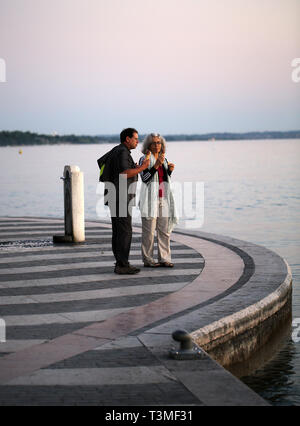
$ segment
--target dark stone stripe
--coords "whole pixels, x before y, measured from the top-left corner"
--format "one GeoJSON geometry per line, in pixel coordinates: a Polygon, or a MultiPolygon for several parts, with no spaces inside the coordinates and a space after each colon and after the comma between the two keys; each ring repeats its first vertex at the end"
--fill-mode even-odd
{"type": "Polygon", "coordinates": [[[64,302],[38,303],[33,303],[18,305],[0,305],[0,317],[14,315],[12,316],[27,315],[58,314],[68,312],[81,312],[99,310],[106,310],[120,308],[134,307],[147,304],[171,293],[169,292],[161,292],[163,293],[146,294],[115,297],[81,300],[76,300],[64,302]]]}
{"type": "Polygon", "coordinates": [[[96,350],[88,351],[78,355],[51,365],[50,367],[46,367],[46,369],[69,369],[92,368],[102,368],[105,364],[105,368],[126,367],[133,367],[137,366],[137,360],[138,362],[138,366],[148,366],[161,365],[157,358],[153,355],[146,348],[141,346],[142,347],[124,348],[114,349],[96,350]]]}
{"type": "MultiPolygon", "coordinates": [[[[38,287],[38,286],[27,287],[9,288],[0,289],[0,296],[10,296],[27,295],[48,294],[59,293],[94,290],[112,288],[124,287],[124,285],[129,286],[134,286],[141,285],[141,279],[138,275],[134,275],[135,278],[128,277],[125,282],[122,280],[109,280],[89,282],[88,283],[84,282],[71,284],[51,285],[38,287]]],[[[143,278],[142,285],[144,286],[157,284],[181,282],[185,282],[187,283],[193,281],[198,275],[192,274],[194,275],[167,276],[163,275],[158,277],[148,277],[143,278]]]]}
{"type": "MultiPolygon", "coordinates": [[[[80,257],[76,258],[76,253],[72,253],[72,257],[56,259],[49,259],[32,261],[26,262],[27,261],[19,262],[15,262],[3,264],[0,264],[0,269],[6,269],[10,268],[12,269],[16,269],[16,273],[18,268],[31,267],[39,266],[58,265],[84,263],[94,262],[101,261],[110,261],[114,262],[115,259],[112,253],[111,256],[107,256],[103,257],[99,251],[99,256],[87,257],[80,257]]],[[[196,251],[195,254],[179,255],[181,254],[172,253],[172,259],[181,258],[187,258],[202,259],[196,251]]],[[[140,260],[142,255],[138,254],[136,255],[131,255],[130,258],[132,260],[140,260]]]]}
{"type": "Polygon", "coordinates": [[[77,258],[75,253],[72,254],[72,257],[57,259],[49,259],[32,261],[26,262],[27,261],[19,262],[15,262],[3,264],[0,264],[0,269],[6,269],[10,268],[18,273],[18,268],[31,267],[42,266],[59,265],[63,265],[74,264],[75,268],[77,263],[85,263],[101,261],[114,261],[114,255],[109,256],[105,256],[105,258],[101,257],[100,251],[99,253],[99,257],[93,256],[95,257],[89,257],[77,258]]]}
{"type": "MultiPolygon", "coordinates": [[[[7,224],[7,225],[11,224],[13,225],[17,223],[18,224],[23,224],[23,225],[35,223],[37,224],[41,223],[45,223],[43,222],[33,222],[29,220],[23,219],[15,219],[14,218],[10,219],[0,220],[0,224],[7,224]]],[[[64,223],[63,221],[60,223],[64,223]]]]}
{"type": "Polygon", "coordinates": [[[30,223],[14,224],[14,223],[2,225],[0,221],[0,233],[1,235],[1,231],[12,231],[13,233],[23,231],[30,231],[31,227],[33,231],[40,230],[46,230],[50,228],[50,230],[56,229],[62,231],[64,230],[64,225],[62,224],[50,224],[30,223]],[[10,229],[13,228],[15,229],[10,229]]]}
{"type": "Polygon", "coordinates": [[[0,276],[0,282],[5,281],[17,281],[15,280],[30,281],[36,279],[44,279],[59,278],[75,276],[86,275],[99,275],[99,279],[101,279],[101,274],[112,273],[112,267],[107,267],[89,268],[84,270],[82,269],[78,269],[74,268],[74,269],[54,271],[42,272],[37,272],[17,274],[9,274],[0,276]]]}
{"type": "Polygon", "coordinates": [[[175,402],[177,407],[184,404],[191,405],[201,405],[198,399],[179,382],[170,383],[137,385],[116,385],[94,386],[0,386],[0,406],[77,406],[115,406],[117,401],[120,406],[140,406],[144,405],[151,406],[153,410],[158,406],[174,405],[175,402]]]}
{"type": "Polygon", "coordinates": [[[27,325],[21,326],[7,326],[6,331],[6,340],[32,340],[30,339],[47,340],[53,339],[75,331],[92,324],[92,322],[79,322],[77,323],[68,323],[62,324],[58,323],[52,324],[27,325]]]}
{"type": "MultiPolygon", "coordinates": [[[[1,352],[0,355],[0,360],[2,356],[3,357],[5,357],[3,356],[8,355],[12,352],[1,352]]],[[[1,406],[1,402],[0,404],[1,406]]]]}
{"type": "MultiPolygon", "coordinates": [[[[4,282],[7,281],[12,282],[17,280],[28,281],[38,279],[45,279],[69,277],[73,276],[94,275],[99,275],[99,279],[101,280],[101,274],[112,273],[112,269],[114,265],[112,260],[112,266],[101,267],[82,269],[75,269],[77,268],[62,270],[53,271],[37,272],[33,272],[14,274],[4,274],[0,276],[0,282],[4,282]]],[[[199,274],[203,267],[203,263],[176,263],[173,270],[178,269],[199,269],[199,274]]],[[[162,268],[159,270],[167,272],[170,268],[162,268]]]]}

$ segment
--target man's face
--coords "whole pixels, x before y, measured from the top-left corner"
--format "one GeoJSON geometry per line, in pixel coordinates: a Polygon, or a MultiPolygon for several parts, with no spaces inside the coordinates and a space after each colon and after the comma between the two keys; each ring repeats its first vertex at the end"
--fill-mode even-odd
{"type": "Polygon", "coordinates": [[[135,149],[137,146],[139,141],[138,138],[138,133],[134,132],[132,137],[131,138],[129,137],[126,138],[127,145],[129,149],[135,149]]]}

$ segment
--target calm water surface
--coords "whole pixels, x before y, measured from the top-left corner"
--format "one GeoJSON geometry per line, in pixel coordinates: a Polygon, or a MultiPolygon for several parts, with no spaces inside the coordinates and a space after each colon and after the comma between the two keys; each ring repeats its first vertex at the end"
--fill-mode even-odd
{"type": "MultiPolygon", "coordinates": [[[[275,251],[286,259],[292,268],[294,289],[293,294],[293,319],[300,318],[300,140],[263,140],[259,141],[195,142],[173,142],[168,144],[167,158],[176,165],[172,181],[185,182],[204,182],[204,223],[201,230],[235,237],[263,245],[275,251]]],[[[51,146],[22,147],[23,155],[18,154],[19,148],[14,147],[0,148],[0,190],[1,196],[0,215],[26,216],[63,217],[63,195],[61,178],[65,164],[76,164],[84,172],[85,186],[85,210],[86,218],[97,219],[96,207],[100,197],[97,193],[98,171],[96,159],[113,145],[62,145],[51,146]]],[[[300,343],[294,343],[290,331],[281,343],[281,349],[276,352],[269,362],[249,377],[243,379],[246,383],[274,405],[300,405],[300,343]]],[[[138,147],[132,154],[137,162],[141,154],[138,147]]]]}

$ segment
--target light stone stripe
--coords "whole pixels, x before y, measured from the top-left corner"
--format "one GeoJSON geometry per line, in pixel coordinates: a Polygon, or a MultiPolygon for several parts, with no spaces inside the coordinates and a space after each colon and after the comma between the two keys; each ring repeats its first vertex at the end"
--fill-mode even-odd
{"type": "MultiPolygon", "coordinates": [[[[17,247],[0,247],[0,257],[2,252],[9,255],[11,250],[15,250],[10,254],[13,259],[18,251],[25,251],[41,252],[41,247],[29,247],[27,248],[19,246],[17,247]],[[5,252],[5,249],[9,250],[9,252],[5,252]]],[[[47,246],[43,247],[43,250],[52,251],[56,253],[62,251],[70,251],[72,254],[76,252],[77,247],[71,244],[72,245],[62,245],[64,246],[55,245],[47,246]]],[[[86,244],[78,245],[78,249],[82,250],[83,249],[95,249],[95,250],[99,249],[101,254],[101,249],[105,249],[107,248],[111,249],[112,245],[109,243],[90,244],[86,244]]],[[[184,244],[173,242],[171,242],[171,248],[172,250],[179,246],[181,246],[184,244]]],[[[141,242],[133,242],[130,247],[141,247],[141,242]]],[[[11,256],[7,256],[0,260],[1,262],[5,263],[5,259],[8,259],[11,256]]],[[[49,253],[40,253],[41,256],[47,256],[49,253]]],[[[155,247],[157,247],[157,243],[155,243],[155,247]]],[[[38,241],[40,240],[35,240],[38,241]]]]}
{"type": "Polygon", "coordinates": [[[116,297],[159,293],[176,291],[182,288],[190,282],[182,282],[178,283],[172,283],[158,284],[143,286],[133,286],[121,287],[110,289],[106,289],[74,292],[41,294],[26,296],[6,296],[0,298],[0,305],[18,305],[22,304],[62,302],[70,301],[89,300],[116,297]]]}
{"type": "MultiPolygon", "coordinates": [[[[55,253],[51,254],[40,254],[29,256],[23,257],[25,256],[16,256],[12,259],[8,261],[8,258],[0,258],[0,264],[24,262],[28,262],[40,260],[46,260],[67,259],[65,260],[76,258],[84,258],[95,257],[100,258],[104,256],[113,256],[112,251],[99,252],[99,250],[91,252],[85,253],[73,251],[69,253],[63,253],[59,254],[55,253]]],[[[197,253],[192,249],[175,249],[171,251],[174,254],[184,255],[188,254],[192,255],[197,253]]],[[[141,255],[141,250],[131,250],[129,255],[141,255]]]]}
{"type": "Polygon", "coordinates": [[[173,383],[177,381],[175,377],[163,366],[158,366],[153,366],[122,367],[108,368],[92,368],[70,369],[43,369],[32,373],[32,374],[16,378],[7,383],[6,386],[12,385],[33,386],[95,386],[114,385],[159,384],[173,383]]]}
{"type": "MultiPolygon", "coordinates": [[[[19,227],[25,226],[29,227],[32,225],[46,227],[50,225],[53,227],[55,226],[60,227],[64,227],[64,219],[43,218],[45,220],[39,219],[33,219],[11,218],[3,218],[3,216],[0,220],[0,227],[10,226],[13,227],[15,223],[19,227]]],[[[92,227],[98,227],[102,229],[107,229],[111,228],[111,221],[108,219],[107,223],[100,221],[85,221],[85,228],[92,227]]]]}
{"type": "Polygon", "coordinates": [[[49,220],[45,222],[46,221],[41,222],[37,220],[27,220],[19,218],[1,218],[0,220],[0,224],[3,226],[12,224],[16,224],[20,225],[25,224],[23,225],[38,224],[48,224],[50,221],[52,224],[63,225],[64,225],[64,221],[59,220],[53,221],[49,217],[49,220]]]}
{"type": "Polygon", "coordinates": [[[8,217],[2,216],[4,217],[1,217],[0,221],[25,222],[42,222],[40,223],[46,222],[50,222],[48,221],[55,222],[63,222],[63,218],[44,217],[34,217],[10,216],[6,216],[8,217]]]}
{"type": "MultiPolygon", "coordinates": [[[[51,231],[56,229],[59,231],[63,231],[64,229],[64,224],[62,223],[53,223],[55,224],[49,223],[35,223],[31,224],[25,223],[27,224],[16,223],[16,225],[12,226],[9,225],[11,224],[1,224],[1,221],[0,224],[0,230],[13,230],[17,231],[24,230],[33,230],[36,228],[41,228],[47,230],[47,228],[51,231]]],[[[108,229],[101,226],[101,224],[88,224],[90,225],[85,224],[85,228],[86,230],[90,230],[90,228],[98,228],[96,229],[102,232],[108,232],[108,229]]]]}
{"type": "Polygon", "coordinates": [[[130,336],[124,336],[115,340],[113,340],[100,346],[93,349],[91,349],[95,351],[116,350],[121,349],[140,348],[144,348],[144,346],[138,338],[139,337],[132,336],[128,335],[130,336]]]}
{"type": "Polygon", "coordinates": [[[31,340],[27,339],[29,340],[8,340],[4,343],[0,343],[0,353],[10,353],[25,349],[35,345],[41,344],[45,342],[47,340],[38,340],[40,339],[31,340]]]}
{"type": "Polygon", "coordinates": [[[40,230],[43,231],[45,230],[49,232],[50,231],[64,231],[64,225],[62,224],[34,224],[34,226],[26,224],[22,225],[23,224],[18,224],[15,226],[5,225],[1,225],[0,223],[0,232],[1,234],[3,229],[4,233],[6,231],[12,231],[19,232],[26,231],[24,232],[31,231],[36,231],[40,230]]]}
{"type": "Polygon", "coordinates": [[[125,308],[120,308],[97,310],[78,312],[66,312],[58,314],[25,315],[9,316],[4,316],[3,318],[6,323],[6,327],[17,326],[47,325],[54,324],[63,324],[91,322],[95,322],[104,321],[114,316],[127,311],[133,309],[133,307],[123,307],[125,308]]]}
{"type": "Polygon", "coordinates": [[[120,275],[113,273],[100,274],[62,277],[50,278],[45,278],[24,280],[4,281],[0,283],[5,288],[14,288],[31,287],[35,286],[39,287],[64,284],[72,284],[92,282],[98,282],[110,280],[127,280],[130,278],[137,278],[143,280],[144,277],[176,276],[187,275],[199,275],[202,269],[179,269],[157,268],[142,268],[141,272],[136,275],[120,275]]]}
{"type": "MultiPolygon", "coordinates": [[[[112,237],[110,232],[108,235],[104,235],[100,234],[96,231],[94,232],[86,233],[87,238],[88,236],[93,237],[100,240],[100,239],[104,239],[111,240],[112,237]]],[[[34,239],[32,238],[27,238],[33,233],[29,234],[28,233],[28,237],[22,233],[18,238],[10,237],[11,233],[6,235],[10,236],[9,237],[9,242],[33,240],[34,239]]],[[[141,238],[141,234],[133,234],[131,238],[136,239],[141,238]]],[[[2,238],[3,234],[0,234],[0,243],[3,242],[7,242],[8,240],[4,238],[2,238]]],[[[34,240],[36,242],[40,241],[44,241],[42,236],[38,237],[37,236],[34,240]]],[[[45,238],[48,234],[49,239],[52,234],[51,232],[47,232],[49,233],[45,233],[45,238]]]]}
{"type": "MultiPolygon", "coordinates": [[[[26,267],[10,268],[0,269],[0,275],[9,275],[31,273],[60,271],[95,268],[106,267],[111,267],[114,261],[102,261],[100,259],[94,262],[74,263],[66,263],[52,265],[38,266],[30,266],[26,267]]],[[[187,264],[200,263],[204,262],[202,258],[176,258],[176,263],[183,263],[187,264]]],[[[138,259],[133,261],[136,265],[141,266],[143,265],[143,261],[140,259],[138,259]]]]}

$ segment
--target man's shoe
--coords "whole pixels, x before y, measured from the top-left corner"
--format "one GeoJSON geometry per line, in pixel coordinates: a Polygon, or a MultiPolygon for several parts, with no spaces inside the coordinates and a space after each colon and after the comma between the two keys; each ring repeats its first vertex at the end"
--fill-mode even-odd
{"type": "Polygon", "coordinates": [[[129,264],[129,268],[134,269],[132,270],[136,271],[136,273],[140,272],[140,268],[138,268],[134,266],[129,264]]]}
{"type": "Polygon", "coordinates": [[[126,274],[131,275],[136,274],[141,271],[140,270],[139,268],[136,268],[130,265],[126,266],[115,266],[114,272],[117,274],[125,275],[126,274]]]}

